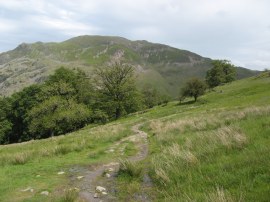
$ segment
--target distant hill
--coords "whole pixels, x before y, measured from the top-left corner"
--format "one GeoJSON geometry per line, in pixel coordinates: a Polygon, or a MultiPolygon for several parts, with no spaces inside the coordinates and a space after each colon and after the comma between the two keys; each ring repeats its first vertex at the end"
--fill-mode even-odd
{"type": "MultiPolygon", "coordinates": [[[[175,48],[165,45],[152,43],[145,41],[131,41],[127,39],[119,37],[97,36],[79,36],[60,43],[46,43],[38,42],[31,44],[23,43],[13,50],[0,54],[0,95],[8,95],[29,85],[35,83],[39,83],[45,80],[48,75],[61,66],[69,68],[79,68],[90,74],[93,68],[106,65],[112,62],[121,60],[132,65],[136,68],[138,86],[142,87],[147,84],[151,84],[164,93],[167,93],[173,96],[177,96],[180,88],[187,79],[195,76],[203,78],[206,72],[211,66],[211,59],[203,57],[197,54],[188,51],[175,48]]],[[[238,78],[243,78],[255,75],[258,72],[242,68],[237,68],[238,78]]]]}

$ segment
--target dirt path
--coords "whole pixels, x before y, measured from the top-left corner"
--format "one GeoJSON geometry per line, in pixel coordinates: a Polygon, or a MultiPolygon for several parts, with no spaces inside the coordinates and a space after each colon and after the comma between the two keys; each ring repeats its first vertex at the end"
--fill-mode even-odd
{"type": "MultiPolygon", "coordinates": [[[[78,167],[74,167],[70,169],[70,172],[74,174],[71,178],[71,184],[76,187],[80,190],[79,194],[79,198],[84,201],[98,202],[103,201],[117,201],[112,194],[116,191],[112,185],[115,177],[119,169],[119,162],[110,162],[110,163],[93,167],[88,167],[84,168],[78,167]],[[106,189],[97,193],[96,187],[99,186],[106,189]],[[78,180],[78,175],[82,175],[82,179],[78,180]],[[105,186],[109,184],[111,185],[109,188],[105,186]]],[[[142,124],[137,124],[132,127],[133,135],[124,138],[117,142],[111,147],[108,150],[108,152],[114,152],[118,148],[123,155],[125,147],[124,143],[128,141],[134,143],[137,150],[137,154],[128,158],[129,161],[134,162],[140,161],[146,158],[148,154],[148,148],[147,133],[139,129],[142,124]]]]}

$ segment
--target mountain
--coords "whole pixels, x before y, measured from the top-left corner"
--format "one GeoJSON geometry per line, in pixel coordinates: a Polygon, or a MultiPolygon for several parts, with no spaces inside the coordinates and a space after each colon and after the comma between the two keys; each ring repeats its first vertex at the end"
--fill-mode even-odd
{"type": "MultiPolygon", "coordinates": [[[[152,43],[143,40],[139,41],[131,41],[127,39],[119,37],[97,36],[79,36],[60,43],[46,43],[38,42],[31,44],[23,43],[13,50],[0,54],[0,96],[8,95],[34,83],[39,83],[45,80],[47,76],[54,72],[54,70],[62,66],[69,68],[79,68],[90,74],[93,68],[106,65],[112,62],[121,60],[134,66],[137,73],[137,82],[139,87],[149,84],[154,86],[163,93],[167,93],[173,96],[177,96],[180,88],[187,79],[195,76],[203,78],[206,72],[211,66],[211,59],[203,57],[190,51],[182,50],[161,44],[152,43]]],[[[243,78],[252,76],[258,72],[242,68],[237,68],[238,78],[243,78]]]]}

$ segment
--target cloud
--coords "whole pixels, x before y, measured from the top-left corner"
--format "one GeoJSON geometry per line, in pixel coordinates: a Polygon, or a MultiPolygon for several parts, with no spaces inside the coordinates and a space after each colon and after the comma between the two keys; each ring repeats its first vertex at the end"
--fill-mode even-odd
{"type": "Polygon", "coordinates": [[[190,50],[207,57],[228,59],[235,63],[242,64],[249,68],[258,69],[262,69],[270,66],[269,57],[270,45],[269,41],[270,31],[270,15],[269,11],[270,5],[270,1],[266,0],[180,0],[153,0],[149,1],[141,0],[75,0],[10,0],[8,1],[0,1],[0,34],[2,51],[11,49],[22,42],[47,41],[60,41],[74,36],[87,34],[116,35],[136,40],[143,39],[159,43],[164,43],[182,49],[190,50]]]}

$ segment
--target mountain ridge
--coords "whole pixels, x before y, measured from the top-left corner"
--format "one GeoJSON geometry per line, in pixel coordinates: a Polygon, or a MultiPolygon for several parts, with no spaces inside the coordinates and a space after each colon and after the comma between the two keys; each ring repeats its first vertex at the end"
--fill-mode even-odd
{"type": "MultiPolygon", "coordinates": [[[[25,43],[19,44],[15,49],[0,54],[0,95],[4,96],[8,95],[34,83],[38,83],[42,82],[52,73],[58,68],[62,66],[69,68],[80,68],[88,74],[95,68],[120,60],[135,67],[137,74],[137,82],[139,87],[150,84],[163,93],[167,93],[173,96],[177,96],[180,88],[189,77],[197,77],[204,78],[206,71],[211,68],[211,59],[204,57],[192,52],[175,48],[167,45],[156,43],[152,43],[145,40],[140,40],[132,41],[122,37],[110,36],[93,36],[85,35],[72,38],[59,43],[55,42],[51,42],[47,43],[39,42],[29,44],[25,43]]],[[[252,76],[258,72],[238,67],[237,71],[240,78],[252,76]]]]}

